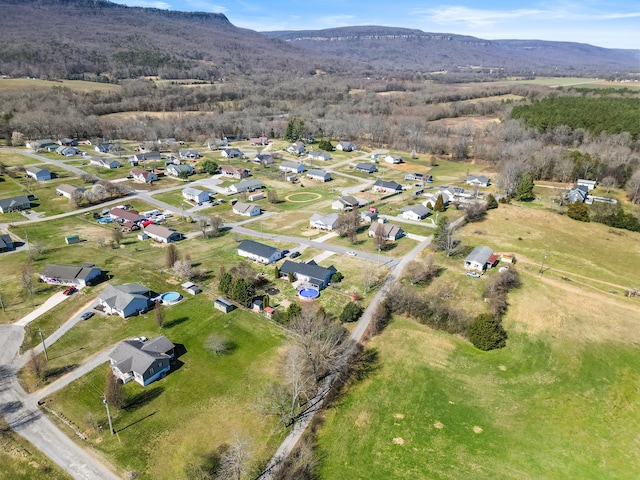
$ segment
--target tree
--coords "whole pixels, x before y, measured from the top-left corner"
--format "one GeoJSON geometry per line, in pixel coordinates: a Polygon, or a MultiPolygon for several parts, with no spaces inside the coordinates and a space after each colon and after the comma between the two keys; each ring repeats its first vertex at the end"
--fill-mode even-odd
{"type": "Polygon", "coordinates": [[[527,172],[522,177],[520,181],[517,189],[515,193],[515,198],[520,201],[529,201],[534,200],[535,196],[533,192],[534,186],[533,178],[531,174],[527,172]]]}
{"type": "Polygon", "coordinates": [[[213,175],[217,173],[219,168],[219,165],[213,160],[209,159],[206,159],[201,162],[200,163],[200,167],[202,171],[208,174],[213,175]]]}
{"type": "Polygon", "coordinates": [[[173,267],[173,271],[175,275],[186,280],[190,280],[195,276],[195,272],[192,265],[191,261],[186,258],[183,260],[178,260],[174,263],[173,267]]]}
{"type": "Polygon", "coordinates": [[[493,209],[497,209],[498,207],[498,203],[494,195],[490,193],[487,197],[486,206],[487,210],[493,209]]]}
{"type": "Polygon", "coordinates": [[[121,409],[124,404],[125,396],[122,382],[115,376],[111,368],[109,368],[106,377],[106,383],[104,392],[105,398],[109,406],[110,406],[117,410],[121,409]]]}
{"type": "Polygon", "coordinates": [[[204,346],[204,348],[210,351],[216,355],[221,355],[227,353],[231,348],[231,343],[228,338],[217,334],[212,334],[208,336],[204,346]]]}
{"type": "Polygon", "coordinates": [[[28,372],[39,380],[43,380],[45,375],[46,365],[45,360],[42,355],[36,354],[33,348],[29,353],[28,360],[26,366],[28,372]]]}
{"type": "Polygon", "coordinates": [[[455,226],[451,223],[446,215],[442,215],[438,220],[436,230],[434,234],[433,244],[437,250],[444,251],[447,256],[451,256],[456,249],[459,243],[455,235],[458,228],[457,223],[455,226]]]}
{"type": "Polygon", "coordinates": [[[202,234],[202,237],[206,239],[208,236],[207,231],[208,223],[206,219],[201,219],[198,221],[198,225],[200,230],[202,234]]]}
{"type": "Polygon", "coordinates": [[[76,208],[80,207],[84,199],[84,194],[82,190],[77,189],[72,192],[70,196],[70,201],[72,205],[76,208]]]}
{"type": "Polygon", "coordinates": [[[278,266],[275,266],[274,269],[274,279],[277,280],[280,278],[280,270],[278,266]]]}
{"type": "Polygon", "coordinates": [[[334,149],[333,145],[331,143],[328,139],[322,139],[318,144],[318,148],[325,151],[333,151],[334,149]]]}
{"type": "Polygon", "coordinates": [[[636,203],[640,203],[640,169],[637,169],[632,175],[627,182],[625,186],[626,191],[630,201],[635,204],[636,203]]]}
{"type": "Polygon", "coordinates": [[[232,443],[222,455],[220,459],[220,464],[217,470],[216,478],[222,480],[243,480],[248,473],[249,469],[249,462],[252,457],[249,442],[237,436],[232,443]]]}
{"type": "Polygon", "coordinates": [[[446,209],[444,202],[443,196],[439,194],[436,199],[436,201],[434,205],[433,206],[433,210],[439,212],[444,212],[446,209]]]}
{"type": "Polygon", "coordinates": [[[487,207],[483,202],[479,201],[475,201],[466,205],[465,212],[465,217],[468,222],[476,222],[482,220],[486,215],[487,207]]]}
{"type": "Polygon", "coordinates": [[[423,261],[415,260],[411,261],[405,268],[403,276],[406,279],[412,284],[421,284],[426,283],[433,279],[438,274],[438,267],[435,263],[434,255],[427,255],[423,261]]]}
{"type": "Polygon", "coordinates": [[[507,334],[500,324],[492,314],[488,313],[484,313],[477,316],[469,326],[468,336],[471,342],[476,348],[485,351],[506,347],[507,334]]]}
{"type": "Polygon", "coordinates": [[[601,186],[605,188],[606,188],[607,194],[609,194],[611,190],[612,189],[617,187],[618,183],[615,177],[611,176],[605,176],[600,182],[601,186]]]}
{"type": "Polygon", "coordinates": [[[119,227],[115,227],[111,232],[111,237],[113,241],[116,245],[120,245],[121,242],[124,236],[122,231],[119,227]]]}
{"type": "Polygon", "coordinates": [[[287,275],[289,283],[294,283],[295,279],[293,272],[289,271],[287,275]]]}
{"type": "Polygon", "coordinates": [[[222,218],[216,215],[214,215],[210,217],[209,222],[211,228],[210,232],[211,236],[215,237],[219,236],[223,226],[223,222],[222,218]]]}
{"type": "Polygon", "coordinates": [[[11,137],[11,145],[14,146],[20,146],[24,145],[24,134],[18,131],[13,131],[11,137]]]}
{"type": "Polygon", "coordinates": [[[355,302],[348,302],[344,307],[340,315],[339,320],[343,323],[355,322],[359,319],[362,314],[364,310],[362,306],[355,302]]]}
{"type": "Polygon", "coordinates": [[[160,302],[156,302],[154,309],[154,318],[158,327],[163,328],[163,327],[165,320],[165,315],[164,306],[161,301],[160,302]]]}
{"type": "Polygon", "coordinates": [[[218,288],[219,292],[225,295],[230,295],[233,281],[233,278],[231,274],[227,272],[223,272],[219,278],[219,283],[218,288]]]}
{"type": "Polygon", "coordinates": [[[27,291],[32,298],[35,288],[33,277],[34,276],[32,264],[28,262],[21,267],[20,274],[20,278],[23,289],[27,291]]]}
{"type": "Polygon", "coordinates": [[[263,297],[263,307],[265,308],[270,306],[270,299],[269,295],[265,294],[263,297]]]}
{"type": "Polygon", "coordinates": [[[359,212],[357,208],[355,208],[350,211],[344,212],[339,214],[336,226],[337,231],[340,237],[347,237],[353,244],[357,239],[357,231],[360,223],[359,212]]]}
{"type": "Polygon", "coordinates": [[[269,189],[267,192],[267,199],[269,203],[273,204],[278,203],[278,196],[277,191],[273,189],[269,189]]]}
{"type": "Polygon", "coordinates": [[[305,123],[303,119],[293,118],[288,123],[285,132],[285,139],[291,141],[295,141],[303,137],[305,133],[305,123]]]}
{"type": "Polygon", "coordinates": [[[578,201],[579,202],[574,202],[569,204],[567,210],[567,216],[572,219],[584,222],[589,222],[590,220],[589,211],[587,205],[583,203],[578,201]]]}
{"type": "Polygon", "coordinates": [[[230,297],[234,300],[246,307],[250,307],[254,292],[252,285],[243,278],[236,278],[231,289],[230,297]]]}
{"type": "Polygon", "coordinates": [[[385,224],[381,223],[377,223],[374,230],[373,242],[375,247],[381,250],[386,246],[387,241],[387,237],[386,233],[385,224]]]}
{"type": "Polygon", "coordinates": [[[172,243],[170,243],[167,248],[165,254],[165,268],[173,268],[174,265],[179,258],[179,254],[176,246],[172,243]]]}

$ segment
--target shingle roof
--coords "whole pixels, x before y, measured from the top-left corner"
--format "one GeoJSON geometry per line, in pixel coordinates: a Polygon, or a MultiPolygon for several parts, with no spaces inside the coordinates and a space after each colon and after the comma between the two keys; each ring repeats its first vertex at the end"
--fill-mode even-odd
{"type": "Polygon", "coordinates": [[[89,264],[78,265],[56,264],[50,264],[45,266],[40,275],[50,278],[55,278],[64,280],[85,279],[92,273],[95,272],[96,268],[94,264],[89,263],[89,264]]]}
{"type": "Polygon", "coordinates": [[[280,269],[280,274],[288,275],[289,272],[303,275],[324,283],[327,277],[338,271],[333,265],[327,268],[317,265],[313,260],[307,263],[295,262],[286,259],[280,269]]]}
{"type": "Polygon", "coordinates": [[[402,189],[401,185],[394,181],[387,181],[378,179],[374,184],[375,187],[381,187],[386,189],[397,190],[402,189]]]}
{"type": "Polygon", "coordinates": [[[145,233],[148,233],[167,239],[172,235],[177,233],[176,231],[168,228],[161,225],[153,224],[148,224],[144,229],[145,233]]]}
{"type": "Polygon", "coordinates": [[[465,262],[466,263],[476,262],[482,265],[486,264],[490,258],[494,253],[492,249],[486,246],[478,246],[466,257],[465,262]]]}
{"type": "Polygon", "coordinates": [[[250,211],[255,207],[257,206],[256,204],[239,202],[236,202],[233,207],[233,210],[242,213],[246,213],[250,211]]]}
{"type": "Polygon", "coordinates": [[[122,310],[135,298],[142,298],[148,301],[148,299],[144,294],[148,293],[149,289],[140,284],[134,283],[118,285],[108,285],[103,291],[99,298],[112,308],[122,310]]]}
{"type": "Polygon", "coordinates": [[[262,257],[266,258],[270,258],[273,254],[279,251],[277,248],[273,247],[250,240],[243,240],[238,247],[238,251],[243,251],[262,257]]]}

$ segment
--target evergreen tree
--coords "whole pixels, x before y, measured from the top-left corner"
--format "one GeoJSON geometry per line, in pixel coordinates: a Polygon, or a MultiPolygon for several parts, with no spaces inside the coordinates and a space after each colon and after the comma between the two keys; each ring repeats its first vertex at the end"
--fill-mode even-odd
{"type": "Polygon", "coordinates": [[[362,314],[364,310],[362,306],[355,302],[349,302],[344,306],[343,310],[340,315],[339,320],[344,323],[350,322],[354,322],[358,320],[362,314]]]}
{"type": "Polygon", "coordinates": [[[233,284],[231,291],[230,298],[247,307],[250,306],[253,295],[251,284],[243,278],[237,278],[233,284]]]}
{"type": "Polygon", "coordinates": [[[230,295],[233,281],[231,274],[227,272],[223,272],[220,276],[218,289],[221,294],[230,295]]]}
{"type": "Polygon", "coordinates": [[[534,186],[533,177],[528,172],[523,175],[517,188],[515,194],[515,198],[520,201],[532,201],[535,197],[533,192],[534,186]]]}
{"type": "Polygon", "coordinates": [[[469,339],[476,348],[486,351],[506,347],[507,334],[500,324],[492,314],[488,313],[483,313],[476,317],[469,327],[469,339]]]}
{"type": "Polygon", "coordinates": [[[494,209],[498,208],[498,203],[494,195],[493,194],[489,194],[487,197],[487,210],[494,209]]]}
{"type": "Polygon", "coordinates": [[[278,280],[280,277],[280,270],[278,266],[275,266],[274,269],[274,279],[278,280]]]}
{"type": "Polygon", "coordinates": [[[433,210],[439,212],[444,212],[446,209],[444,202],[443,196],[442,195],[438,195],[434,207],[433,205],[433,210]]]}
{"type": "Polygon", "coordinates": [[[263,307],[265,308],[270,306],[270,299],[269,295],[264,295],[263,298],[263,307]]]}
{"type": "Polygon", "coordinates": [[[581,202],[575,202],[570,204],[569,205],[567,211],[567,215],[571,218],[575,220],[586,222],[590,221],[589,213],[587,205],[581,202]]]}
{"type": "Polygon", "coordinates": [[[334,148],[332,144],[329,140],[325,139],[322,140],[321,139],[318,145],[318,148],[322,150],[328,151],[332,151],[335,149],[334,148]]]}
{"type": "Polygon", "coordinates": [[[302,308],[301,307],[297,302],[292,302],[287,309],[287,320],[289,321],[300,314],[302,312],[302,308]]]}
{"type": "Polygon", "coordinates": [[[219,167],[217,163],[213,160],[209,159],[205,159],[200,163],[200,167],[204,172],[209,174],[212,175],[218,172],[219,167]]]}

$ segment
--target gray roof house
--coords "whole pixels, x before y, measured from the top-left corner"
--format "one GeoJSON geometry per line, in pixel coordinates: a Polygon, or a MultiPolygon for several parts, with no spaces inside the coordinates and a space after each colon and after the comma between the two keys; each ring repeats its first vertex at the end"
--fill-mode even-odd
{"type": "Polygon", "coordinates": [[[307,263],[295,262],[286,259],[280,269],[280,275],[284,277],[288,276],[289,272],[293,274],[295,280],[304,282],[316,288],[321,289],[325,288],[330,282],[331,276],[338,271],[333,265],[327,268],[319,266],[312,260],[307,263]]]}
{"type": "Polygon", "coordinates": [[[80,265],[52,264],[46,265],[40,273],[40,277],[43,282],[50,284],[77,286],[87,286],[102,275],[101,269],[96,267],[93,263],[85,263],[80,265]]]}
{"type": "Polygon", "coordinates": [[[373,188],[373,192],[386,193],[393,193],[402,191],[402,185],[401,185],[394,181],[385,181],[379,179],[374,183],[373,188]]]}
{"type": "Polygon", "coordinates": [[[242,158],[244,154],[243,153],[242,151],[236,148],[227,148],[222,151],[221,156],[225,158],[242,158]]]}
{"type": "Polygon", "coordinates": [[[53,140],[49,139],[41,139],[39,140],[33,140],[26,142],[26,147],[31,149],[36,150],[50,146],[54,145],[58,145],[53,140]]]}
{"type": "Polygon", "coordinates": [[[490,248],[485,246],[476,246],[473,250],[466,258],[464,262],[464,267],[467,269],[482,271],[486,270],[486,268],[491,267],[497,262],[498,258],[490,248]]]}
{"type": "Polygon", "coordinates": [[[590,190],[594,189],[596,186],[596,181],[594,180],[578,179],[575,183],[579,186],[585,186],[590,190]]]}
{"type": "Polygon", "coordinates": [[[209,192],[204,191],[191,187],[187,187],[182,190],[182,196],[187,200],[200,204],[209,201],[210,195],[209,197],[209,192]]]}
{"type": "Polygon", "coordinates": [[[310,151],[309,153],[308,151],[308,158],[312,160],[316,160],[325,161],[331,160],[331,155],[325,152],[310,151]]]}
{"type": "Polygon", "coordinates": [[[310,226],[317,229],[330,231],[335,229],[338,223],[339,218],[338,214],[334,212],[326,215],[315,213],[310,217],[310,226]]]}
{"type": "Polygon", "coordinates": [[[566,193],[566,199],[571,203],[585,203],[588,198],[588,187],[579,185],[577,185],[566,193]]]}
{"type": "Polygon", "coordinates": [[[78,154],[78,149],[74,147],[60,146],[54,150],[57,154],[69,157],[78,154]]]}
{"type": "Polygon", "coordinates": [[[28,210],[30,207],[30,202],[27,196],[22,195],[3,199],[0,199],[0,213],[7,213],[11,211],[28,210]]]}
{"type": "Polygon", "coordinates": [[[181,174],[192,175],[194,170],[192,166],[188,164],[171,164],[166,167],[165,172],[168,176],[169,175],[176,177],[180,176],[181,174]]]}
{"type": "Polygon", "coordinates": [[[298,141],[288,146],[286,149],[288,152],[300,155],[305,152],[305,145],[302,141],[298,141]]]}
{"type": "Polygon", "coordinates": [[[339,210],[343,211],[352,209],[360,206],[359,200],[352,196],[344,195],[333,199],[332,204],[332,210],[339,210]]]}
{"type": "Polygon", "coordinates": [[[419,221],[425,218],[430,215],[431,211],[429,208],[423,205],[416,205],[414,206],[402,207],[402,217],[410,220],[419,221]]]}
{"type": "Polygon", "coordinates": [[[238,255],[263,264],[269,264],[279,260],[282,256],[280,251],[276,248],[250,240],[243,240],[238,247],[238,255]]]}
{"type": "Polygon", "coordinates": [[[468,175],[466,182],[466,184],[477,186],[485,187],[489,186],[490,182],[489,178],[483,175],[478,176],[472,175],[468,175]]]}
{"type": "Polygon", "coordinates": [[[110,366],[114,375],[124,383],[133,380],[141,385],[146,386],[156,380],[165,376],[169,372],[171,360],[174,356],[175,345],[164,336],[158,336],[146,342],[142,342],[136,339],[122,341],[109,355],[110,366]]]}
{"type": "Polygon", "coordinates": [[[71,199],[73,195],[76,191],[82,193],[86,190],[82,187],[74,186],[67,184],[61,184],[56,187],[56,193],[69,199],[71,199]]]}
{"type": "Polygon", "coordinates": [[[263,166],[270,165],[274,164],[274,158],[269,154],[258,154],[253,158],[253,162],[263,165],[263,166]]]}
{"type": "Polygon", "coordinates": [[[34,166],[30,166],[25,169],[26,176],[27,175],[38,181],[44,181],[51,180],[52,176],[50,171],[45,168],[41,168],[34,166]]]}
{"type": "Polygon", "coordinates": [[[238,215],[251,217],[261,215],[261,210],[259,206],[252,203],[236,202],[232,208],[233,213],[238,215]]]}
{"type": "Polygon", "coordinates": [[[382,229],[382,233],[384,234],[384,238],[388,241],[395,241],[401,238],[405,234],[401,227],[388,223],[373,222],[370,227],[368,231],[368,237],[374,237],[379,229],[382,229]],[[379,226],[382,225],[382,227],[379,226]]]}
{"type": "Polygon", "coordinates": [[[156,241],[162,243],[170,243],[178,241],[182,239],[183,235],[179,232],[161,225],[153,224],[148,224],[144,229],[144,233],[151,238],[156,241]]]}
{"type": "Polygon", "coordinates": [[[341,141],[335,146],[336,150],[344,151],[349,152],[357,149],[356,145],[350,142],[346,141],[341,141]]]}
{"type": "Polygon", "coordinates": [[[91,157],[89,161],[92,164],[102,168],[113,169],[121,167],[121,165],[118,161],[111,159],[107,158],[95,157],[91,157]]]}
{"type": "Polygon", "coordinates": [[[230,194],[246,192],[251,192],[262,188],[262,182],[258,179],[246,179],[228,187],[226,191],[230,194]]]}
{"type": "Polygon", "coordinates": [[[323,183],[331,180],[331,176],[330,173],[323,170],[317,169],[314,169],[307,171],[306,176],[311,179],[317,181],[323,182],[323,183]]]}
{"type": "Polygon", "coordinates": [[[365,173],[370,174],[374,173],[378,171],[376,166],[374,165],[376,164],[366,163],[358,163],[355,168],[356,170],[357,171],[365,173]]]}
{"type": "Polygon", "coordinates": [[[301,173],[305,171],[305,166],[300,163],[295,162],[283,161],[279,166],[279,170],[284,172],[301,173]]]}
{"type": "Polygon", "coordinates": [[[183,150],[179,151],[179,157],[182,159],[195,159],[200,158],[200,153],[196,150],[183,150]]]}
{"type": "Polygon", "coordinates": [[[16,247],[15,246],[11,237],[7,234],[0,234],[0,252],[4,252],[12,250],[16,247]]]}
{"type": "Polygon", "coordinates": [[[239,179],[248,178],[250,171],[244,168],[235,167],[228,165],[222,165],[220,168],[221,175],[228,176],[239,179]]]}
{"type": "Polygon", "coordinates": [[[115,314],[125,318],[146,311],[149,306],[150,302],[148,295],[150,290],[142,285],[134,283],[119,285],[108,285],[103,291],[98,298],[106,314],[115,314]]]}

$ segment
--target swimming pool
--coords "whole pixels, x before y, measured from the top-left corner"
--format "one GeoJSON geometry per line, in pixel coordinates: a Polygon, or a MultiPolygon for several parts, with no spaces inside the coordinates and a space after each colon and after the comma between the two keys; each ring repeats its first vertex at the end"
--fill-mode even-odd
{"type": "Polygon", "coordinates": [[[319,297],[319,290],[315,288],[313,288],[308,287],[300,290],[299,290],[298,294],[301,299],[306,300],[313,300],[319,297]]]}
{"type": "Polygon", "coordinates": [[[163,304],[168,305],[172,305],[178,303],[181,299],[182,301],[182,295],[181,295],[177,292],[167,292],[163,294],[162,294],[160,298],[163,304]]]}

